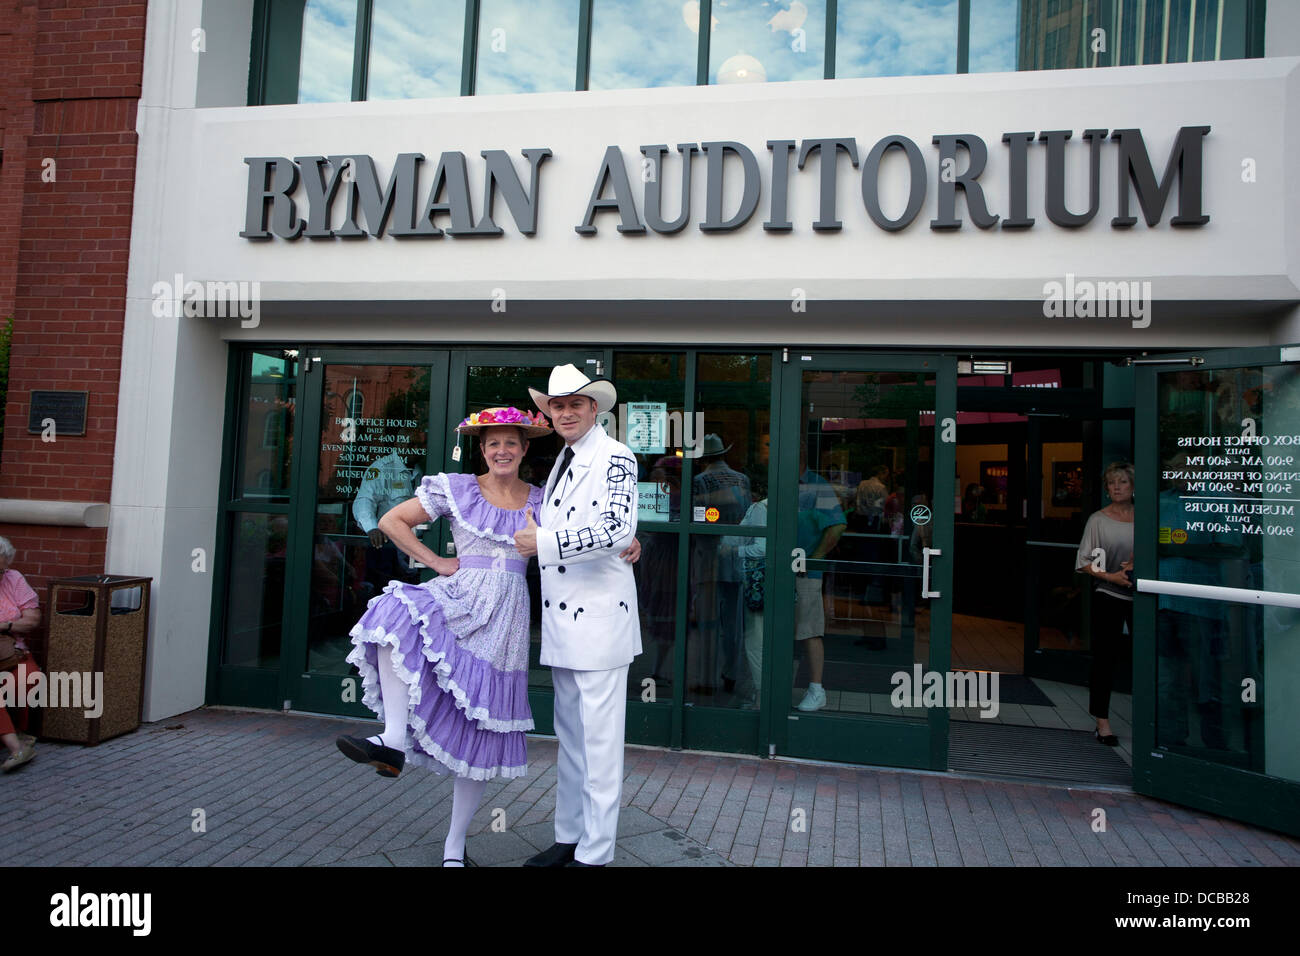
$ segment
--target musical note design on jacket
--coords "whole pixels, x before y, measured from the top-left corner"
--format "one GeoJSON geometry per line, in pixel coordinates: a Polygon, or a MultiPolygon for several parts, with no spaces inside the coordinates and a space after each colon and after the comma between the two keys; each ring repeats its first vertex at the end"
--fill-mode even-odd
{"type": "Polygon", "coordinates": [[[567,557],[597,547],[608,547],[611,543],[608,533],[600,529],[586,528],[568,529],[559,531],[557,537],[560,557],[567,557]]]}
{"type": "Polygon", "coordinates": [[[600,513],[595,527],[560,530],[557,535],[560,557],[568,557],[595,548],[612,548],[616,542],[627,535],[634,512],[637,473],[635,460],[626,456],[614,456],[610,460],[606,475],[608,498],[605,510],[600,513]]]}

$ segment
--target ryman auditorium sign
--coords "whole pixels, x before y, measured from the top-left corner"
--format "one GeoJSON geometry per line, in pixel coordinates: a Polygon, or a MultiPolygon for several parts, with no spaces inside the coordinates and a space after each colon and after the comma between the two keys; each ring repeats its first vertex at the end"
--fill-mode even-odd
{"type": "MultiPolygon", "coordinates": [[[[527,189],[504,150],[482,150],[484,193],[477,220],[471,203],[466,156],[461,152],[443,152],[424,191],[420,187],[422,153],[400,153],[385,184],[381,184],[372,156],[362,154],[295,157],[246,157],[249,170],[245,228],[239,235],[249,240],[383,237],[420,238],[501,236],[494,202],[500,196],[519,234],[536,234],[541,166],[553,153],[548,147],[521,150],[528,169],[527,189]],[[333,228],[340,192],[347,211],[341,225],[333,228]]],[[[1032,154],[1045,154],[1044,214],[1056,227],[1077,228],[1090,222],[1099,211],[1100,163],[1108,140],[1118,165],[1115,228],[1128,228],[1138,221],[1130,212],[1130,194],[1135,193],[1148,227],[1159,224],[1176,180],[1178,213],[1169,220],[1173,226],[1200,226],[1210,220],[1202,211],[1202,144],[1210,126],[1181,127],[1158,180],[1140,129],[1085,129],[1075,150],[1089,150],[1089,206],[1076,212],[1066,206],[1066,153],[1072,130],[1004,133],[1002,139],[1009,205],[1004,216],[989,210],[979,179],[989,162],[986,142],[974,134],[945,134],[932,137],[938,152],[937,217],[928,223],[933,231],[962,228],[956,213],[957,191],[962,190],[969,219],[979,228],[1026,229],[1036,222],[1028,214],[1027,168],[1032,154]]],[[[744,227],[760,207],[760,163],[752,150],[737,141],[678,144],[681,187],[676,218],[666,220],[659,179],[670,147],[662,145],[641,146],[640,177],[629,177],[624,155],[618,146],[607,147],[577,233],[595,235],[597,213],[616,214],[619,234],[677,233],[693,220],[690,198],[695,153],[703,153],[706,199],[698,227],[705,232],[730,232],[744,227]],[[735,210],[724,210],[723,176],[740,176],[740,202],[735,210]],[[642,181],[639,197],[634,191],[632,178],[642,181]]],[[[883,230],[900,231],[912,224],[925,202],[928,175],[921,149],[905,135],[888,135],[862,156],[853,137],[767,141],[771,185],[762,229],[781,233],[794,229],[787,212],[791,166],[800,171],[815,153],[820,159],[820,203],[814,231],[837,231],[843,226],[837,215],[837,174],[841,152],[860,173],[861,200],[872,221],[883,230]],[[902,213],[891,219],[882,208],[878,179],[882,162],[894,149],[906,160],[910,183],[902,213]]]]}

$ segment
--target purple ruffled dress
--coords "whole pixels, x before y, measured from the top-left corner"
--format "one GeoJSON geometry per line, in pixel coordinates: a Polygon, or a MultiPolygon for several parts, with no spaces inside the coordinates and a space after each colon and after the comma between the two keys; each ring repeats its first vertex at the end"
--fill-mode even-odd
{"type": "Polygon", "coordinates": [[[474,474],[439,474],[425,477],[415,493],[431,519],[450,517],[460,568],[452,576],[438,576],[419,586],[393,581],[374,599],[351,632],[354,647],[347,660],[358,667],[363,681],[363,703],[384,720],[385,708],[377,669],[381,647],[398,647],[398,674],[408,687],[407,714],[406,758],[409,763],[480,780],[524,776],[527,763],[524,733],[534,727],[527,696],[530,607],[524,560],[514,547],[513,534],[526,524],[526,507],[539,511],[542,489],[533,487],[525,508],[517,511],[495,507],[484,498],[474,474]]]}

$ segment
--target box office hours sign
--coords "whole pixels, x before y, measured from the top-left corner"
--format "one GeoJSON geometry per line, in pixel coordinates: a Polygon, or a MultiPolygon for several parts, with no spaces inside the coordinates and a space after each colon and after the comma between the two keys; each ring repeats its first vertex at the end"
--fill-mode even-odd
{"type": "Polygon", "coordinates": [[[1178,369],[1159,373],[1157,386],[1159,423],[1159,528],[1160,580],[1234,587],[1264,587],[1265,564],[1280,570],[1300,556],[1300,364],[1288,363],[1219,369],[1178,369]]]}

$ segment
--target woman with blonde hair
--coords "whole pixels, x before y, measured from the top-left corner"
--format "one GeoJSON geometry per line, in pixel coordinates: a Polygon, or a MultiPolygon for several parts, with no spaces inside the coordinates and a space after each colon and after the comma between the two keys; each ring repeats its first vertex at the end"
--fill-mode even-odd
{"type": "Polygon", "coordinates": [[[1093,514],[1087,522],[1077,555],[1076,569],[1096,579],[1096,598],[1092,603],[1092,631],[1089,711],[1096,720],[1095,737],[1103,744],[1114,747],[1119,742],[1109,723],[1109,703],[1118,655],[1124,636],[1132,634],[1133,588],[1134,496],[1135,474],[1133,466],[1127,462],[1112,462],[1103,473],[1103,481],[1111,502],[1093,514]]]}

